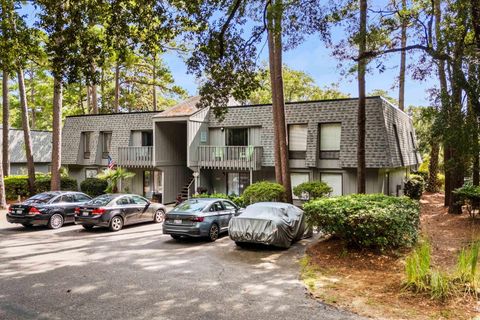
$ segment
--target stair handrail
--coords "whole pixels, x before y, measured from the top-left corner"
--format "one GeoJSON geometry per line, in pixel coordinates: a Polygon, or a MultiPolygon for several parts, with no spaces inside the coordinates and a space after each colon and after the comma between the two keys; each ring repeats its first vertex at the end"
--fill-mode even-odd
{"type": "Polygon", "coordinates": [[[193,176],[190,182],[187,187],[188,192],[187,195],[187,199],[190,199],[191,197],[191,187],[195,180],[195,179],[193,176]]]}

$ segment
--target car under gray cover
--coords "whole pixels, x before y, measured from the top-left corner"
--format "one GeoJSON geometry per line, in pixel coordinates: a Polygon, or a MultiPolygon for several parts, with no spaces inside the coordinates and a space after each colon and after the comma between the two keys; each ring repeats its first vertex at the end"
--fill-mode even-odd
{"type": "Polygon", "coordinates": [[[277,202],[262,202],[248,206],[240,216],[231,218],[229,225],[229,234],[230,238],[240,245],[243,243],[257,243],[285,248],[288,248],[294,242],[303,238],[305,230],[304,212],[296,206],[290,204],[277,202]]]}

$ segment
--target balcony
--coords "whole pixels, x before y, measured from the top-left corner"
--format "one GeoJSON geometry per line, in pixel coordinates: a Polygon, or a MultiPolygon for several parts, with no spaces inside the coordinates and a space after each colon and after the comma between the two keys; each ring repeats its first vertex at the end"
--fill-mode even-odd
{"type": "Polygon", "coordinates": [[[137,167],[148,167],[153,166],[153,146],[132,146],[128,147],[118,147],[118,166],[137,167]]]}
{"type": "Polygon", "coordinates": [[[209,169],[256,170],[260,170],[261,168],[263,147],[258,146],[198,146],[198,163],[199,167],[209,169]]]}

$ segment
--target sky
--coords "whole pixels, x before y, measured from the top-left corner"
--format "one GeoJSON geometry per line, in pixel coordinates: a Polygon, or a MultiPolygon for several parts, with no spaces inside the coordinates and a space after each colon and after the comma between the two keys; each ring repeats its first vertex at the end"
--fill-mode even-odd
{"type": "MultiPolygon", "coordinates": [[[[333,83],[337,84],[340,91],[347,93],[354,97],[358,97],[358,90],[355,75],[343,76],[336,60],[331,54],[331,49],[327,48],[317,35],[311,35],[301,45],[289,51],[284,52],[283,62],[292,69],[304,71],[311,76],[320,87],[329,86],[333,83]]],[[[377,89],[384,90],[394,98],[398,98],[398,88],[397,83],[400,59],[400,54],[392,54],[386,61],[386,70],[380,73],[376,70],[374,66],[366,78],[366,86],[367,94],[377,89]]],[[[163,56],[165,62],[169,67],[177,84],[184,88],[191,95],[197,94],[199,83],[193,75],[187,73],[187,68],[183,58],[172,52],[163,56]]],[[[423,81],[414,80],[407,74],[405,86],[405,102],[406,106],[412,105],[417,106],[429,106],[429,95],[427,90],[436,85],[436,80],[433,75],[423,81]]],[[[27,16],[28,23],[33,23],[35,13],[34,7],[27,5],[19,11],[27,16]]],[[[266,62],[268,58],[268,51],[265,43],[261,43],[260,63],[266,62]]],[[[332,35],[335,40],[343,37],[342,30],[335,30],[332,35]]],[[[415,61],[415,55],[407,54],[407,66],[415,61]]]]}

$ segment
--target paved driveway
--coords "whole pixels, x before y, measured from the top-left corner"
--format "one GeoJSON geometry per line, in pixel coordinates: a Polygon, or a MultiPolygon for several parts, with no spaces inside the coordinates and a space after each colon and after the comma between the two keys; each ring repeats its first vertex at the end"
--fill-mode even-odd
{"type": "Polygon", "coordinates": [[[79,226],[67,226],[58,230],[50,230],[43,228],[28,229],[5,223],[5,212],[0,212],[0,319],[246,319],[357,319],[353,315],[328,307],[309,298],[302,284],[298,279],[299,269],[297,260],[301,255],[307,242],[298,243],[288,251],[239,249],[226,235],[214,243],[195,240],[178,243],[162,233],[160,224],[145,224],[128,227],[115,234],[102,229],[86,231],[79,226]]]}

